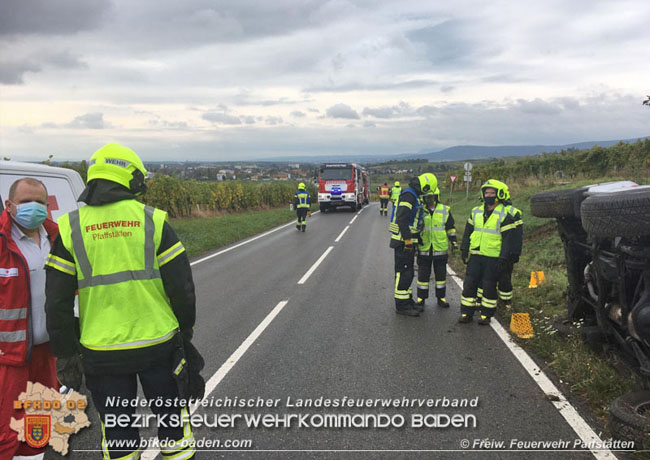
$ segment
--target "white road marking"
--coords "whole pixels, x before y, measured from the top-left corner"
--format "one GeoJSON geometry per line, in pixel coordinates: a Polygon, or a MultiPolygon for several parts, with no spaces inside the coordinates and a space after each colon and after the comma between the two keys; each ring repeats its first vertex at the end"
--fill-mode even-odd
{"type": "MultiPolygon", "coordinates": [[[[510,335],[497,320],[489,322],[492,328],[544,393],[572,428],[585,444],[599,446],[590,449],[595,458],[602,460],[616,460],[616,456],[608,449],[604,447],[604,442],[592,429],[561,392],[535,363],[526,352],[514,341],[510,335]]],[[[451,268],[447,266],[448,273],[462,290],[462,282],[451,268]]]]}
{"type": "Polygon", "coordinates": [[[340,234],[335,240],[335,242],[339,242],[340,240],[349,228],[351,226],[347,225],[340,234]]]}
{"type": "Polygon", "coordinates": [[[334,247],[335,246],[330,246],[321,256],[312,266],[298,282],[297,284],[304,284],[311,275],[317,268],[327,256],[334,247]]]}
{"type": "MultiPolygon", "coordinates": [[[[289,300],[285,300],[278,303],[274,308],[242,343],[230,356],[206,383],[205,389],[204,400],[209,396],[251,346],[287,304],[289,300]]],[[[158,454],[160,449],[151,449],[143,452],[140,458],[144,460],[153,460],[158,454]]],[[[194,413],[201,403],[190,406],[190,414],[194,413]]]]}
{"type": "MultiPolygon", "coordinates": [[[[200,263],[225,253],[249,243],[264,237],[279,230],[294,224],[293,221],[275,228],[271,230],[249,239],[235,245],[227,248],[205,257],[190,263],[190,267],[200,263]]],[[[311,214],[313,215],[318,213],[321,211],[317,211],[311,214]]]]}
{"type": "Polygon", "coordinates": [[[358,213],[354,218],[353,217],[349,223],[350,225],[357,219],[358,215],[358,213]]]}

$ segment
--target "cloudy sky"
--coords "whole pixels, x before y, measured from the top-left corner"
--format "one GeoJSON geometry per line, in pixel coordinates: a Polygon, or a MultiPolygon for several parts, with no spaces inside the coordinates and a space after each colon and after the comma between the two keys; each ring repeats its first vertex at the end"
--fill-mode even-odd
{"type": "Polygon", "coordinates": [[[385,154],[429,151],[460,144],[489,145],[553,144],[650,136],[650,109],[640,104],[650,92],[650,63],[648,59],[650,3],[646,0],[447,1],[313,0],[1,0],[0,5],[0,154],[16,160],[43,159],[52,153],[55,160],[88,158],[102,144],[114,141],[130,146],[146,160],[229,160],[294,155],[341,154],[385,154]]]}

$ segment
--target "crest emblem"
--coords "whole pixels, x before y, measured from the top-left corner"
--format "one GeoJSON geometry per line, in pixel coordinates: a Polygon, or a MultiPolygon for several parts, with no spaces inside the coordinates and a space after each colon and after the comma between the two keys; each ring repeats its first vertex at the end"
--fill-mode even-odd
{"type": "Polygon", "coordinates": [[[35,448],[41,448],[47,445],[50,439],[51,431],[51,415],[25,415],[24,419],[25,429],[25,439],[28,445],[35,448]]]}

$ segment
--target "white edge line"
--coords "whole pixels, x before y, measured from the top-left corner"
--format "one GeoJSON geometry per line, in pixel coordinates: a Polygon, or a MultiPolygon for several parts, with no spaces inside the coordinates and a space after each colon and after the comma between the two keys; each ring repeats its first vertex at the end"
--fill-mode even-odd
{"type": "MultiPolygon", "coordinates": [[[[234,245],[210,255],[197,260],[190,263],[190,266],[193,266],[217,256],[225,253],[244,245],[266,236],[272,233],[289,226],[294,224],[293,221],[286,224],[280,226],[261,234],[234,245]]],[[[318,213],[321,211],[316,211],[311,214],[313,215],[318,213]]]]}
{"type": "MultiPolygon", "coordinates": [[[[279,302],[273,309],[230,356],[206,383],[204,397],[202,401],[209,396],[230,371],[268,326],[287,304],[289,300],[285,300],[279,302]]],[[[140,458],[144,460],[153,460],[158,454],[160,449],[151,449],[143,452],[140,458]]],[[[194,413],[201,403],[190,405],[190,414],[194,413]]]]}
{"type": "Polygon", "coordinates": [[[358,214],[354,217],[353,217],[349,223],[350,225],[357,219],[358,215],[358,214]]]}
{"type": "Polygon", "coordinates": [[[351,226],[347,225],[340,234],[335,240],[335,242],[339,242],[340,240],[349,228],[351,226]]]}
{"type": "Polygon", "coordinates": [[[311,275],[322,262],[333,248],[334,248],[334,246],[330,246],[321,256],[312,266],[298,282],[297,284],[304,284],[311,275]]]}
{"type": "MultiPolygon", "coordinates": [[[[518,345],[501,325],[498,321],[491,321],[490,324],[498,336],[513,354],[539,387],[549,398],[553,404],[563,417],[585,444],[603,446],[604,442],[600,438],[587,423],[584,419],[546,375],[535,363],[525,350],[518,345]]],[[[590,448],[593,455],[600,460],[616,460],[617,458],[608,448],[590,448]]],[[[454,271],[448,266],[449,273],[453,273],[452,278],[462,290],[462,281],[456,276],[454,271]]]]}

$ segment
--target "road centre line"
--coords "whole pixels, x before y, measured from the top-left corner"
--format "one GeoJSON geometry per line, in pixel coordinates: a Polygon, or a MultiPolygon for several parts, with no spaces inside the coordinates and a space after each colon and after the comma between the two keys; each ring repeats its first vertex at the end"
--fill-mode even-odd
{"type": "Polygon", "coordinates": [[[350,225],[357,219],[358,215],[358,214],[353,218],[352,219],[349,223],[350,225]]]}
{"type": "Polygon", "coordinates": [[[321,256],[312,266],[298,282],[297,284],[304,284],[311,275],[328,255],[334,247],[335,246],[330,246],[321,256]]]}
{"type": "MultiPolygon", "coordinates": [[[[288,303],[288,300],[282,300],[274,308],[259,324],[234,352],[229,357],[206,383],[204,396],[202,401],[206,399],[226,376],[229,372],[242,357],[250,347],[288,303]]],[[[147,460],[153,460],[158,454],[160,449],[152,449],[144,451],[140,459],[147,460]]],[[[194,413],[200,405],[200,402],[190,406],[190,415],[194,413]]]]}
{"type": "MultiPolygon", "coordinates": [[[[279,230],[294,224],[293,221],[275,228],[271,230],[244,241],[220,251],[190,263],[190,267],[200,263],[225,253],[249,243],[275,232],[279,230]]],[[[313,215],[318,213],[321,211],[317,211],[311,214],[313,215]]]]}
{"type": "Polygon", "coordinates": [[[350,225],[347,225],[335,240],[335,242],[339,242],[340,240],[346,232],[349,229],[350,225]]]}
{"type": "MultiPolygon", "coordinates": [[[[544,393],[583,442],[588,445],[604,446],[604,443],[561,392],[535,363],[532,359],[512,338],[499,322],[495,320],[490,322],[491,327],[544,393]]],[[[609,449],[602,447],[589,448],[596,459],[603,460],[616,460],[616,456],[609,449]]],[[[447,269],[457,286],[462,290],[462,281],[448,265],[447,269]]]]}

